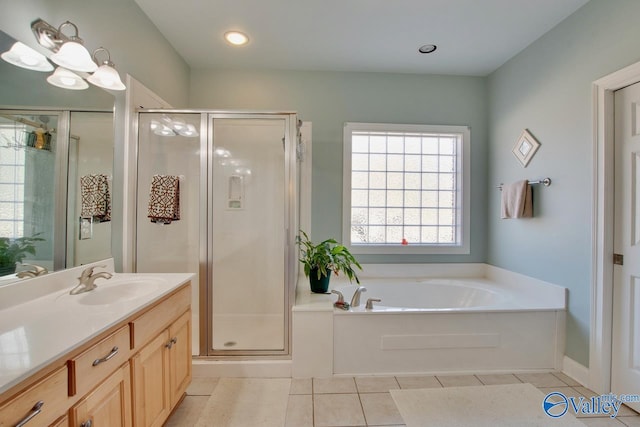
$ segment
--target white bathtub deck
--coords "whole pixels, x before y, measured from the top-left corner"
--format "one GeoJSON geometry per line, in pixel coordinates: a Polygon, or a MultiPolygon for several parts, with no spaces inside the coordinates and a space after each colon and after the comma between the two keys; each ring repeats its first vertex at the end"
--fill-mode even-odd
{"type": "MultiPolygon", "coordinates": [[[[300,282],[293,314],[293,376],[409,374],[527,372],[560,369],[564,355],[566,304],[566,289],[483,264],[421,265],[367,265],[361,277],[362,286],[370,283],[371,292],[363,293],[361,306],[346,312],[332,308],[336,296],[311,294],[305,279],[300,282]],[[393,282],[400,289],[402,281],[417,282],[432,281],[435,273],[439,284],[469,282],[502,296],[488,304],[486,299],[460,307],[437,305],[422,308],[412,302],[413,307],[386,306],[384,301],[374,310],[364,310],[366,298],[376,298],[377,282],[393,282]]],[[[349,285],[348,281],[332,279],[332,288],[349,285]]],[[[344,288],[345,300],[349,301],[355,285],[344,288]]],[[[388,301],[394,299],[392,294],[387,294],[388,301]]]]}

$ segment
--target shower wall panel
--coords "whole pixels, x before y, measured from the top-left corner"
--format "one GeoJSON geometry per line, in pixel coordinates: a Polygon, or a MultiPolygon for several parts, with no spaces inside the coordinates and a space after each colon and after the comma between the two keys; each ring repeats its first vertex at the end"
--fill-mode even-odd
{"type": "MultiPolygon", "coordinates": [[[[138,144],[137,191],[136,269],[138,273],[154,272],[187,272],[196,274],[193,284],[193,302],[192,306],[194,337],[198,337],[198,293],[200,254],[200,239],[206,239],[206,231],[200,229],[200,158],[201,144],[199,136],[184,136],[173,134],[164,135],[158,129],[167,118],[171,120],[182,120],[187,124],[192,124],[196,129],[200,129],[200,114],[167,115],[163,114],[146,113],[139,116],[139,139],[138,144]],[[151,222],[148,213],[151,185],[153,175],[179,176],[179,203],[180,219],[166,224],[159,222],[151,222]]],[[[193,354],[199,354],[198,339],[193,339],[193,354]]]]}

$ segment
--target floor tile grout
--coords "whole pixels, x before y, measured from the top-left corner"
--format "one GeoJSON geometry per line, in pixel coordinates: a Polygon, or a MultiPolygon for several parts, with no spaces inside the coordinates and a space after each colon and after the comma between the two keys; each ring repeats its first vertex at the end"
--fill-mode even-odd
{"type": "MultiPolygon", "coordinates": [[[[387,376],[368,376],[336,377],[320,378],[324,380],[330,380],[338,378],[350,378],[356,391],[347,391],[331,392],[332,385],[330,381],[323,384],[323,388],[330,391],[319,393],[315,378],[310,378],[310,393],[308,388],[298,386],[297,390],[303,390],[304,393],[291,394],[291,388],[288,396],[310,396],[311,401],[310,410],[310,418],[311,426],[318,426],[316,408],[316,396],[329,395],[350,395],[357,394],[359,407],[366,426],[376,426],[376,424],[369,424],[370,421],[365,410],[362,395],[390,394],[391,390],[403,390],[400,378],[413,378],[417,377],[434,378],[440,389],[445,387],[442,378],[448,375],[408,375],[404,376],[394,375],[387,376]],[[386,379],[386,383],[382,382],[382,387],[374,382],[361,381],[358,385],[358,378],[368,379],[377,378],[386,379]]],[[[535,388],[545,393],[554,388],[563,388],[568,393],[567,388],[571,389],[575,396],[588,397],[587,393],[596,393],[568,377],[564,378],[552,372],[539,372],[541,373],[481,374],[455,375],[462,378],[454,380],[454,384],[460,380],[461,386],[492,386],[491,382],[499,380],[489,378],[490,375],[499,375],[512,376],[520,383],[536,383],[535,388]],[[535,374],[541,374],[538,378],[535,374]],[[486,376],[483,382],[482,376],[486,376]],[[463,377],[469,377],[466,381],[463,377]],[[583,390],[579,391],[580,386],[583,390]],[[549,377],[550,373],[553,378],[549,377]]],[[[195,394],[187,394],[187,397],[210,397],[218,386],[216,382],[208,395],[200,389],[195,394]]],[[[580,417],[580,419],[601,418],[608,418],[604,414],[602,417],[596,416],[580,417]]],[[[290,399],[286,406],[286,414],[289,414],[290,399]]],[[[639,414],[627,415],[628,418],[638,418],[639,414]]],[[[622,420],[616,419],[622,427],[627,426],[622,420]]],[[[405,385],[415,385],[421,382],[407,382],[405,385]]],[[[342,387],[349,383],[349,381],[342,381],[342,387]]],[[[378,416],[370,412],[369,417],[378,416]]],[[[304,411],[308,414],[309,406],[304,411]]],[[[357,411],[355,405],[352,410],[357,411]]]]}

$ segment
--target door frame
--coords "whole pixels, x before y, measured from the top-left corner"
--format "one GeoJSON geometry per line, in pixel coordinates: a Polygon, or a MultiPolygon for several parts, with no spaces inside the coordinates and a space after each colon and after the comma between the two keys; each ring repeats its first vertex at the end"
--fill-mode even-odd
{"type": "Polygon", "coordinates": [[[593,113],[593,168],[595,172],[592,184],[593,193],[592,228],[591,321],[588,387],[599,393],[608,393],[611,389],[612,338],[613,316],[613,251],[614,227],[614,92],[620,89],[640,81],[640,61],[603,77],[593,82],[592,87],[593,113]]]}
{"type": "Polygon", "coordinates": [[[200,187],[205,189],[205,194],[200,193],[202,200],[207,200],[206,213],[200,217],[206,221],[207,236],[211,234],[213,229],[213,200],[208,195],[207,187],[213,178],[214,120],[221,119],[259,119],[282,120],[284,125],[285,169],[285,188],[289,190],[285,193],[284,272],[284,319],[285,333],[283,350],[213,350],[213,311],[212,307],[213,287],[213,275],[210,269],[213,265],[213,242],[210,238],[200,244],[206,245],[206,273],[204,286],[201,282],[200,307],[201,312],[200,319],[200,356],[215,357],[220,360],[237,360],[239,356],[248,359],[290,359],[292,351],[292,319],[291,310],[295,302],[295,291],[298,268],[297,257],[297,247],[294,243],[299,225],[298,207],[297,156],[297,112],[245,111],[232,111],[202,110],[202,134],[207,136],[201,139],[205,145],[203,149],[207,154],[207,158],[205,183],[200,187]],[[207,132],[203,132],[206,126],[207,132]]]}

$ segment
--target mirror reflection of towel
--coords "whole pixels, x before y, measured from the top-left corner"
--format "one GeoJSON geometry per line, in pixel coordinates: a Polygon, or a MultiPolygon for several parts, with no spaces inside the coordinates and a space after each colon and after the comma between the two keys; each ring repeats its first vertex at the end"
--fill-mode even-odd
{"type": "Polygon", "coordinates": [[[81,217],[92,217],[95,222],[106,222],[111,220],[111,202],[108,179],[107,175],[103,174],[91,174],[80,177],[81,195],[81,217]]]}
{"type": "Polygon", "coordinates": [[[533,217],[532,194],[531,187],[527,180],[523,180],[510,184],[502,185],[501,214],[501,219],[522,218],[528,218],[533,217]]]}
{"type": "Polygon", "coordinates": [[[179,190],[179,177],[170,175],[153,175],[150,192],[148,211],[148,216],[152,222],[169,224],[180,219],[179,204],[180,193],[179,190]]]}

